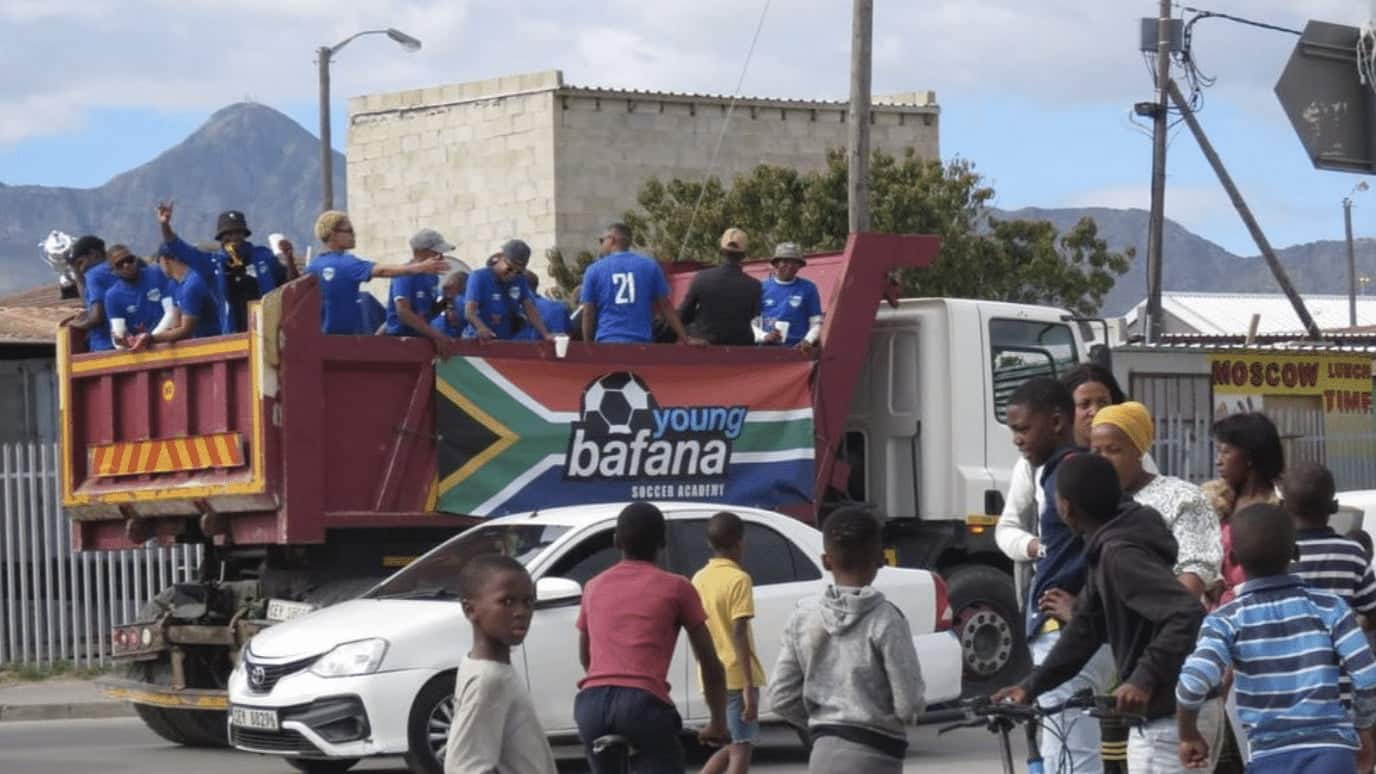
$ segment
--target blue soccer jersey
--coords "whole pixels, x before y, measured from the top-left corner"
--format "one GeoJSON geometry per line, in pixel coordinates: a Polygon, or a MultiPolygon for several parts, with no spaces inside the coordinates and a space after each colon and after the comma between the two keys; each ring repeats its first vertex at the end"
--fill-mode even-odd
{"type": "Polygon", "coordinates": [[[580,302],[596,304],[596,322],[595,341],[602,343],[647,343],[653,341],[652,327],[656,303],[669,295],[668,284],[658,264],[650,258],[629,252],[609,254],[593,263],[585,272],[580,302]]]}
{"type": "Polygon", "coordinates": [[[350,335],[373,332],[363,330],[362,317],[359,301],[359,285],[371,278],[374,263],[343,252],[327,252],[315,256],[307,267],[306,272],[319,278],[322,303],[322,333],[350,335]]]}

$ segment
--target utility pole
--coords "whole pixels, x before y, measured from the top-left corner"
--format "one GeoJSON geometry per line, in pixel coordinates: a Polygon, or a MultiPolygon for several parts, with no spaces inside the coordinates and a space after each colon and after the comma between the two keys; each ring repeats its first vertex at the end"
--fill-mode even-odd
{"type": "Polygon", "coordinates": [[[869,185],[870,137],[873,0],[853,0],[853,11],[848,146],[848,226],[850,234],[870,230],[869,185]]]}
{"type": "Polygon", "coordinates": [[[322,192],[322,212],[333,209],[331,131],[330,104],[330,62],[333,52],[332,47],[320,47],[317,51],[319,74],[319,107],[322,192]]]}
{"type": "Polygon", "coordinates": [[[1352,202],[1350,197],[1345,197],[1343,202],[1346,238],[1347,256],[1349,308],[1349,327],[1356,327],[1357,323],[1356,298],[1357,283],[1355,265],[1355,257],[1351,213],[1352,202]]]}
{"type": "Polygon", "coordinates": [[[1168,85],[1170,78],[1170,40],[1171,0],[1159,0],[1156,76],[1156,107],[1153,118],[1153,146],[1150,213],[1147,251],[1148,267],[1148,295],[1147,306],[1148,328],[1145,333],[1148,343],[1158,341],[1162,328],[1162,278],[1167,136],[1168,128],[1168,85]]]}

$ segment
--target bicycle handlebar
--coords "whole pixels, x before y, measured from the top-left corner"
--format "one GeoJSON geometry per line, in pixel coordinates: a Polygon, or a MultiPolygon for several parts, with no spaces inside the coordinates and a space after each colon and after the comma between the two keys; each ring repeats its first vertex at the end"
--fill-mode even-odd
{"type": "Polygon", "coordinates": [[[1120,713],[1115,710],[1116,700],[1111,696],[1097,696],[1087,692],[1074,695],[1059,705],[1044,707],[1034,704],[1017,704],[1009,702],[994,702],[988,697],[979,697],[961,702],[961,706],[965,713],[965,719],[939,728],[938,735],[962,728],[983,727],[995,733],[1011,730],[1014,725],[1034,722],[1073,709],[1086,709],[1091,717],[1117,719],[1129,726],[1143,725],[1146,721],[1145,716],[1129,713],[1120,713]]]}

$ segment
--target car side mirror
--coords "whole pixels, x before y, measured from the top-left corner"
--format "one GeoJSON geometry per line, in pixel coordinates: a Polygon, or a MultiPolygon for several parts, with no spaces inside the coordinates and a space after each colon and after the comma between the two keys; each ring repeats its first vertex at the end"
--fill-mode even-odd
{"type": "Polygon", "coordinates": [[[548,607],[575,603],[581,598],[582,592],[581,584],[571,579],[555,577],[545,577],[539,579],[536,584],[536,603],[542,607],[548,607]]]}

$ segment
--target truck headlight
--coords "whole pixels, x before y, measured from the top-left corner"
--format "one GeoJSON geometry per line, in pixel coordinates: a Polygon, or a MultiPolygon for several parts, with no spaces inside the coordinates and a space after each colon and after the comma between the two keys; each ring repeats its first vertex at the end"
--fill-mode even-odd
{"type": "Polygon", "coordinates": [[[337,646],[316,661],[310,668],[310,672],[318,676],[329,678],[370,674],[378,670],[388,646],[387,640],[374,638],[345,643],[337,646]]]}

